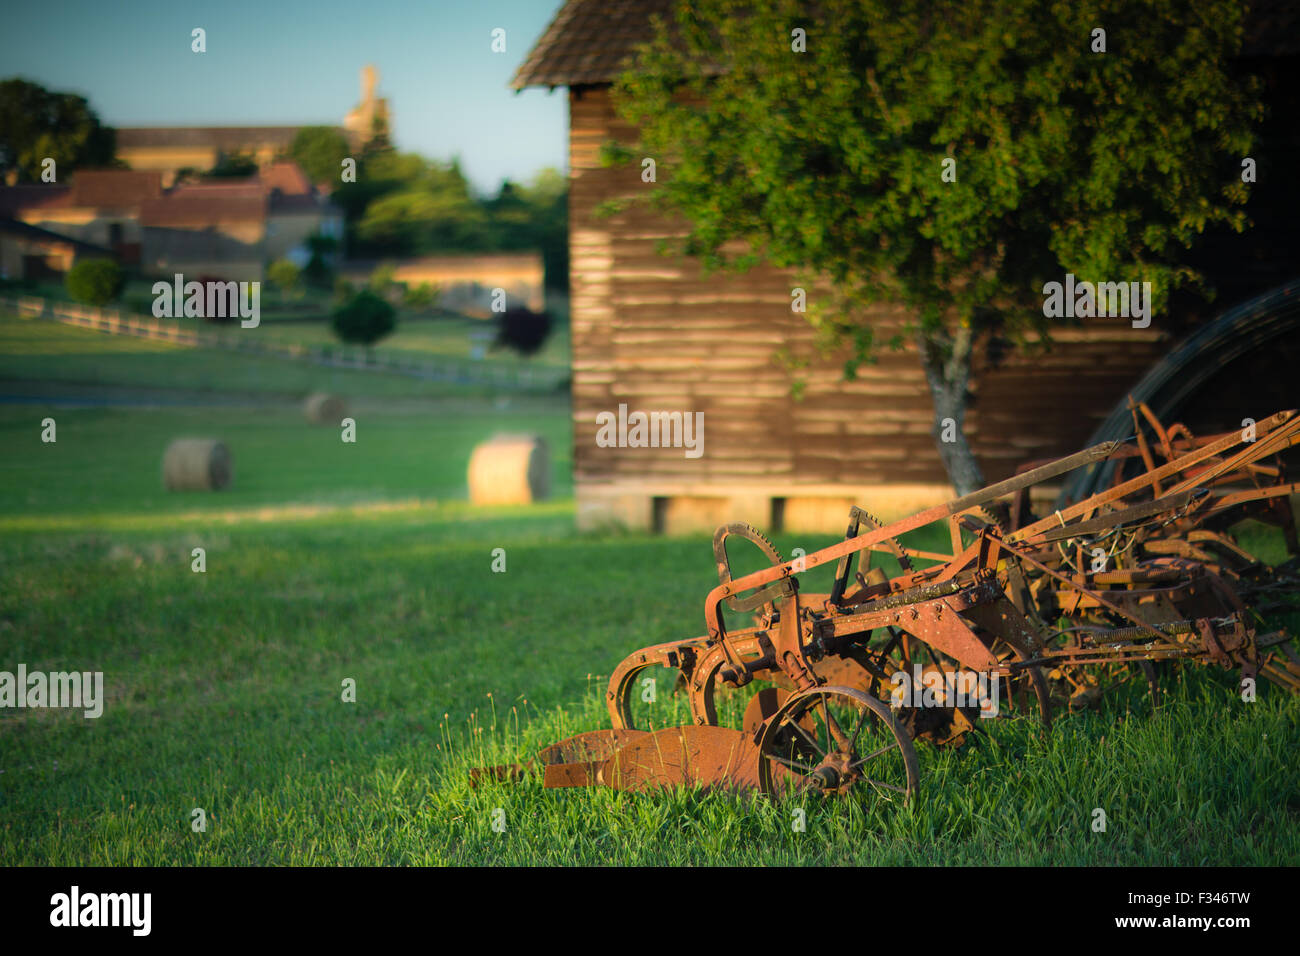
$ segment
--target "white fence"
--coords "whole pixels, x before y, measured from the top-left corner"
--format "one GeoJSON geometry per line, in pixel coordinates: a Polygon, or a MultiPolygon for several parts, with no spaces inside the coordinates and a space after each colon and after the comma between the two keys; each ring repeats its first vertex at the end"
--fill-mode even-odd
{"type": "Polygon", "coordinates": [[[487,365],[482,362],[451,359],[421,360],[375,354],[365,347],[341,345],[309,345],[268,341],[257,336],[258,329],[185,329],[173,320],[141,316],[114,308],[97,308],[32,296],[0,297],[0,306],[28,319],[46,319],[111,334],[129,335],[194,347],[217,348],[331,367],[386,372],[443,383],[531,391],[557,390],[567,376],[562,369],[487,365]]]}

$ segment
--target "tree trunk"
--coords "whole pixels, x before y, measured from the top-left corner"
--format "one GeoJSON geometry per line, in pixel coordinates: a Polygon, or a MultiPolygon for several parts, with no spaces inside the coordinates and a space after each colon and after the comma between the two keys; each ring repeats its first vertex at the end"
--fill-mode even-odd
{"type": "Polygon", "coordinates": [[[935,338],[918,336],[918,344],[934,407],[934,421],[932,431],[940,457],[958,496],[964,496],[984,486],[983,475],[966,439],[963,429],[967,403],[967,387],[969,383],[973,333],[969,327],[959,326],[954,333],[935,338]]]}

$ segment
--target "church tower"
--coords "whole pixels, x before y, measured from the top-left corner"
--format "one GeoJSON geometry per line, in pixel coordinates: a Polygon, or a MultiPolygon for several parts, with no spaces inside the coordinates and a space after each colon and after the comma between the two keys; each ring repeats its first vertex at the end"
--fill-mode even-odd
{"type": "Polygon", "coordinates": [[[377,97],[378,71],[374,65],[367,64],[361,71],[361,83],[362,99],[358,106],[348,113],[344,121],[344,128],[355,148],[362,148],[375,140],[388,141],[391,133],[388,99],[377,97]]]}

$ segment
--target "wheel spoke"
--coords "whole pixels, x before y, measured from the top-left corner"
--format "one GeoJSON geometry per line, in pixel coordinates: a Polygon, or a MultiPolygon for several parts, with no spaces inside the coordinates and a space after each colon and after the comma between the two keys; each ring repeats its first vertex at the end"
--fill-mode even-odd
{"type": "Polygon", "coordinates": [[[774,754],[768,754],[768,759],[776,762],[789,770],[797,772],[805,776],[810,772],[816,768],[817,764],[810,764],[805,767],[798,766],[795,761],[791,759],[787,759],[774,754]]]}
{"type": "Polygon", "coordinates": [[[906,795],[907,791],[905,788],[892,784],[864,777],[863,779],[869,784],[878,788],[884,788],[901,794],[906,795]]]}
{"type": "Polygon", "coordinates": [[[875,758],[899,746],[899,742],[896,738],[893,742],[869,755],[863,757],[853,762],[849,765],[851,769],[858,767],[875,758]]]}
{"type": "Polygon", "coordinates": [[[820,749],[818,742],[795,720],[791,719],[787,725],[795,729],[803,736],[819,755],[824,757],[826,752],[820,749]]]}
{"type": "Polygon", "coordinates": [[[845,752],[851,754],[856,744],[857,740],[869,713],[869,709],[865,707],[860,711],[858,722],[850,739],[845,752]]]}

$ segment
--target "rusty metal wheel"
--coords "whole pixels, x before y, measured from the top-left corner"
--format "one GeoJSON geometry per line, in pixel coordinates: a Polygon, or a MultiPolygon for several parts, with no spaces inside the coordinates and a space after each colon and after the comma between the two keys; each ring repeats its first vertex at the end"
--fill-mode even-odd
{"type": "Polygon", "coordinates": [[[788,698],[765,726],[759,744],[758,772],[761,791],[774,797],[797,792],[844,794],[855,788],[887,801],[906,802],[917,790],[919,778],[918,760],[909,735],[880,700],[859,689],[840,686],[823,686],[804,691],[788,698]]]}
{"type": "MultiPolygon", "coordinates": [[[[914,684],[918,668],[924,678],[935,672],[944,675],[961,673],[963,669],[959,663],[918,639],[889,628],[881,630],[884,637],[874,639],[870,648],[872,670],[885,676],[885,680],[877,680],[872,688],[877,695],[890,702],[896,716],[914,739],[924,739],[937,746],[961,746],[970,732],[980,725],[983,715],[981,707],[950,705],[939,699],[936,706],[914,706],[910,700],[893,700],[900,673],[908,675],[914,684]]],[[[1044,730],[1051,725],[1052,705],[1048,682],[1039,666],[1019,668],[1014,674],[997,678],[994,716],[1007,718],[1030,716],[1041,720],[1044,730]]],[[[995,636],[977,627],[976,635],[1002,665],[1032,660],[1032,653],[1016,635],[995,636]]]]}

